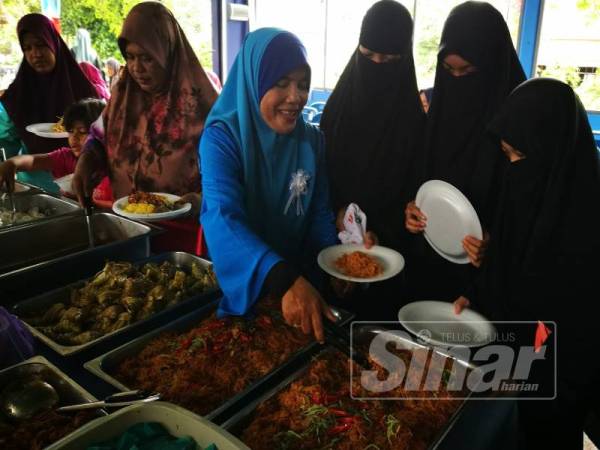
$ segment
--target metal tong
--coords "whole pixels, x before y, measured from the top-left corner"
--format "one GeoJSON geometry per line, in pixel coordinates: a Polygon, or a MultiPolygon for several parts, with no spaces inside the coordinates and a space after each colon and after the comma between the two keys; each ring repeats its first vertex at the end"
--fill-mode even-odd
{"type": "MultiPolygon", "coordinates": [[[[15,219],[16,211],[16,209],[13,196],[13,192],[8,190],[8,183],[6,183],[7,187],[7,191],[11,207],[12,212],[11,217],[11,223],[14,223],[15,219]]],[[[0,152],[2,155],[2,161],[4,162],[7,160],[6,153],[4,148],[0,148],[0,152]]]]}
{"type": "Polygon", "coordinates": [[[93,215],[93,203],[91,197],[86,196],[84,199],[84,206],[86,222],[88,238],[90,248],[94,248],[94,237],[92,225],[92,220],[91,216],[93,215]]]}
{"type": "Polygon", "coordinates": [[[134,390],[115,394],[114,394],[105,398],[104,400],[60,407],[55,411],[60,412],[65,412],[82,410],[86,409],[109,408],[126,406],[135,404],[152,402],[160,399],[160,393],[149,393],[143,390],[134,390]]]}

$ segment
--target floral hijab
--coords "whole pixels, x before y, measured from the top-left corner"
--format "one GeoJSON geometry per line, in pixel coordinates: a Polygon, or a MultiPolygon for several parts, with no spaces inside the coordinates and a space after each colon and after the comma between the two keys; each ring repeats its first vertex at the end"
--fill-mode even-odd
{"type": "Polygon", "coordinates": [[[103,117],[105,138],[112,189],[116,199],[135,191],[158,191],[182,195],[189,192],[199,192],[201,188],[198,164],[197,149],[204,122],[217,95],[194,53],[181,28],[171,12],[159,2],[145,2],[137,5],[132,9],[125,20],[119,40],[120,49],[124,56],[127,43],[133,42],[142,47],[167,71],[167,85],[162,93],[155,96],[144,92],[128,73],[126,65],[122,76],[115,87],[103,117]]]}

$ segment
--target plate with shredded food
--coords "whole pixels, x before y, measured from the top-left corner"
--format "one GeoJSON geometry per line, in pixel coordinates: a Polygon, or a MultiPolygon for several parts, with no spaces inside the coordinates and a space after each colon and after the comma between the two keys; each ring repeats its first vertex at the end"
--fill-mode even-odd
{"type": "Polygon", "coordinates": [[[375,282],[392,278],[403,270],[405,263],[403,256],[393,249],[377,245],[367,249],[361,244],[340,244],[323,249],[318,256],[318,265],[329,274],[337,278],[354,282],[375,282]]]}
{"type": "Polygon", "coordinates": [[[136,192],[121,198],[114,202],[112,208],[115,213],[128,218],[142,220],[161,220],[175,218],[184,215],[190,211],[192,204],[181,201],[181,197],[171,194],[161,193],[136,192]]]}
{"type": "Polygon", "coordinates": [[[31,124],[26,127],[26,130],[38,136],[48,138],[59,138],[61,139],[68,138],[68,132],[64,128],[61,121],[55,123],[43,123],[31,124]]]}

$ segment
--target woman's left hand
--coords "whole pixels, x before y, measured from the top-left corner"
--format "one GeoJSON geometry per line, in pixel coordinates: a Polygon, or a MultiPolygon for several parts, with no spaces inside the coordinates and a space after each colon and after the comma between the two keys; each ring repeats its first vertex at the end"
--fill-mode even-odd
{"type": "Polygon", "coordinates": [[[179,201],[185,203],[191,203],[191,209],[189,213],[192,216],[198,216],[200,210],[202,197],[201,193],[192,192],[183,195],[179,201]]]}
{"type": "Polygon", "coordinates": [[[464,249],[467,253],[469,259],[472,265],[478,268],[480,267],[486,252],[487,247],[489,242],[489,233],[484,232],[483,239],[481,240],[469,235],[464,238],[462,243],[464,249]]]}

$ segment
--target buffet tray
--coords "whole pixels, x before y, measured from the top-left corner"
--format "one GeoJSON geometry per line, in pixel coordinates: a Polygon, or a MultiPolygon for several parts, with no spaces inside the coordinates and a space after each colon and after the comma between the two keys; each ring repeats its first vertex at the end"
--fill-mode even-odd
{"type": "Polygon", "coordinates": [[[35,375],[40,377],[55,388],[60,398],[60,404],[66,405],[97,401],[95,397],[90,394],[59,369],[45,358],[41,356],[35,356],[29,359],[0,371],[0,386],[5,386],[10,382],[22,377],[35,375]]]}
{"type": "MultiPolygon", "coordinates": [[[[0,232],[10,232],[16,229],[51,220],[64,215],[77,213],[84,214],[82,209],[76,202],[66,199],[60,198],[44,193],[36,193],[28,195],[17,195],[13,196],[14,205],[17,212],[23,212],[35,207],[46,212],[50,212],[48,216],[25,222],[4,225],[0,223],[0,232]]],[[[0,202],[4,208],[9,208],[10,202],[7,198],[0,202]]],[[[0,193],[0,198],[5,194],[0,193]]]]}
{"type": "Polygon", "coordinates": [[[191,436],[201,448],[207,447],[211,444],[215,444],[219,450],[251,450],[229,433],[211,422],[185,409],[170,403],[158,401],[151,403],[132,405],[111,414],[88,423],[46,449],[47,450],[78,450],[87,448],[94,444],[115,438],[125,432],[129,427],[142,422],[157,422],[163,425],[171,435],[178,437],[191,436]]]}
{"type": "MultiPolygon", "coordinates": [[[[98,357],[85,363],[84,367],[98,377],[122,391],[127,391],[131,389],[110,375],[111,369],[115,368],[120,362],[129,357],[137,354],[153,339],[166,332],[184,332],[196,326],[198,322],[208,317],[218,307],[218,301],[205,306],[198,310],[192,312],[171,323],[144,335],[98,357]]],[[[291,356],[286,362],[252,383],[243,390],[203,417],[209,420],[216,418],[238,402],[250,392],[265,385],[294,364],[307,353],[312,353],[313,349],[320,344],[314,341],[291,356]]],[[[332,307],[332,311],[338,319],[338,324],[343,325],[352,319],[352,314],[332,307]]]]}
{"type": "MultiPolygon", "coordinates": [[[[87,278],[30,299],[20,302],[13,307],[12,313],[18,316],[32,333],[43,342],[58,353],[64,356],[71,355],[87,349],[111,337],[136,328],[149,321],[161,317],[179,307],[192,303],[202,306],[213,300],[218,296],[219,288],[217,287],[205,292],[193,295],[170,307],[162,310],[144,319],[99,337],[85,344],[77,345],[64,345],[57,342],[33,326],[29,325],[23,318],[32,315],[35,311],[43,310],[70,297],[71,289],[81,287],[90,279],[87,278]]],[[[180,269],[190,272],[194,262],[201,268],[212,266],[211,262],[191,254],[183,252],[167,252],[159,255],[146,258],[135,263],[136,267],[148,263],[161,263],[167,261],[180,269]]],[[[103,263],[96,268],[100,271],[104,265],[103,263]]]]}
{"type": "MultiPolygon", "coordinates": [[[[237,437],[241,434],[252,418],[255,410],[262,403],[272,398],[306,373],[314,360],[320,356],[332,351],[340,351],[333,347],[329,345],[312,354],[305,355],[305,359],[294,372],[263,394],[254,398],[222,424],[222,427],[237,437]]],[[[389,330],[379,327],[365,326],[361,327],[353,327],[353,334],[352,341],[354,346],[369,342],[379,333],[394,330],[389,330]]],[[[470,392],[464,400],[457,400],[462,403],[452,415],[445,426],[434,439],[427,450],[436,449],[457,421],[466,403],[471,397],[470,392]]],[[[415,349],[428,349],[432,347],[417,343],[412,340],[397,335],[393,337],[407,347],[415,349]]],[[[480,370],[475,366],[468,362],[460,360],[433,348],[432,351],[454,360],[459,364],[470,370],[480,370]]],[[[401,400],[384,400],[388,401],[403,401],[401,400]]]]}
{"type": "Polygon", "coordinates": [[[97,266],[103,263],[105,259],[118,259],[135,260],[150,256],[150,236],[157,228],[108,213],[96,213],[91,216],[96,246],[90,249],[84,215],[65,216],[41,223],[15,229],[9,232],[0,232],[0,247],[2,251],[0,262],[0,303],[5,305],[93,275],[97,266]]]}
{"type": "MultiPolygon", "coordinates": [[[[0,387],[6,386],[11,382],[23,377],[35,376],[40,378],[50,384],[56,391],[59,397],[59,406],[97,401],[97,399],[85,390],[69,377],[45,358],[41,356],[35,356],[18,364],[11,366],[0,371],[0,387]]],[[[99,418],[107,415],[106,411],[98,408],[97,413],[99,418]]],[[[45,449],[56,448],[56,442],[45,449]]],[[[71,436],[69,434],[64,437],[71,436]]]]}

